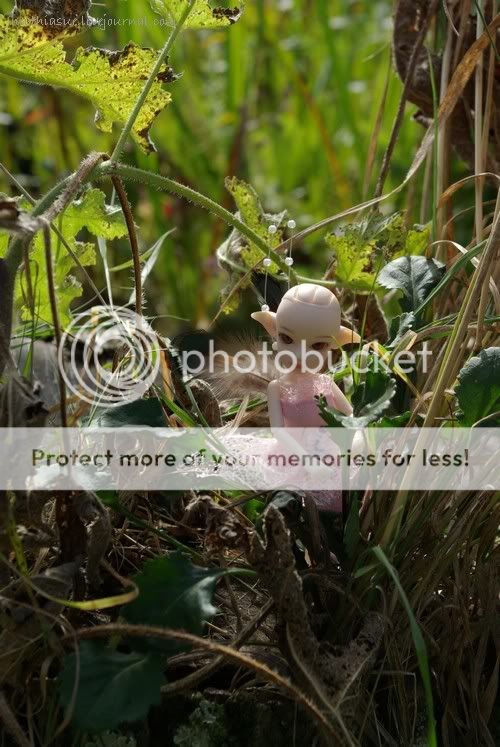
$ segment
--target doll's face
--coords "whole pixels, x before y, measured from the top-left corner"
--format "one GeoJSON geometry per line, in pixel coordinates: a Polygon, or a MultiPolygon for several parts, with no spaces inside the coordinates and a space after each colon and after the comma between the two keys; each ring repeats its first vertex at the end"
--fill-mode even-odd
{"type": "Polygon", "coordinates": [[[326,363],[328,355],[334,341],[333,337],[338,331],[340,324],[340,309],[336,305],[324,306],[301,302],[296,300],[284,300],[279,306],[276,316],[276,351],[283,354],[287,352],[292,354],[299,363],[309,351],[314,351],[312,358],[319,362],[321,357],[322,365],[326,363]]]}
{"type": "Polygon", "coordinates": [[[311,363],[317,371],[322,370],[329,357],[329,351],[342,345],[360,342],[361,338],[354,332],[340,325],[341,313],[339,303],[335,295],[327,288],[312,283],[303,283],[289,289],[283,297],[276,312],[265,309],[252,313],[252,318],[260,323],[275,341],[273,346],[282,359],[290,352],[288,367],[299,366],[304,370],[311,370],[311,363]]]}

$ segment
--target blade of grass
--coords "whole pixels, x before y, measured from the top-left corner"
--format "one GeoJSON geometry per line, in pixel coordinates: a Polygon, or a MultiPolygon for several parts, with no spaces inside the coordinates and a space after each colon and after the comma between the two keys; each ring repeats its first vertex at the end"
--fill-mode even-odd
{"type": "Polygon", "coordinates": [[[426,644],[412,608],[395,569],[389,561],[381,547],[377,546],[372,548],[375,555],[380,562],[385,568],[393,580],[404,608],[408,616],[411,632],[424,689],[427,719],[427,743],[428,747],[437,747],[437,740],[431,680],[429,662],[426,644]]]}

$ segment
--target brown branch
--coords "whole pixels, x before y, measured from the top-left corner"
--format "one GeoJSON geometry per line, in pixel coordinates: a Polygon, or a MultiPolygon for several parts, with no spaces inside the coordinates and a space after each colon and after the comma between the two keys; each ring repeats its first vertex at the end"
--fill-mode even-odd
{"type": "Polygon", "coordinates": [[[122,180],[119,176],[113,175],[111,179],[121,205],[128,231],[132,256],[134,272],[135,296],[135,311],[138,316],[142,316],[142,287],[141,268],[137,235],[131,208],[122,180]]]}

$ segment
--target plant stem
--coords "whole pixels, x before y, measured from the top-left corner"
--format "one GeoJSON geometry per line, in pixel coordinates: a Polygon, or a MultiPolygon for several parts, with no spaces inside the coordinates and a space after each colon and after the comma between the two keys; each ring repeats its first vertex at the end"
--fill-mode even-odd
{"type": "MultiPolygon", "coordinates": [[[[51,244],[50,223],[48,221],[43,230],[45,261],[49,297],[57,349],[60,350],[61,346],[61,334],[57,302],[57,298],[54,278],[51,248],[51,244]]],[[[63,428],[67,427],[66,388],[64,378],[61,369],[58,373],[59,377],[60,404],[61,412],[61,423],[63,428]]]]}
{"type": "Polygon", "coordinates": [[[111,157],[111,162],[117,162],[122,154],[126,141],[130,134],[142,107],[176,39],[195,4],[195,0],[189,0],[184,9],[160,53],[156,62],[146,82],[122,131],[111,157]]]}
{"type": "MultiPolygon", "coordinates": [[[[172,179],[120,163],[114,163],[109,160],[99,166],[94,173],[95,178],[110,177],[118,175],[127,181],[138,181],[156,189],[164,190],[177,195],[201,207],[219,217],[226,223],[234,227],[267,255],[269,255],[284,273],[288,273],[289,269],[280,255],[269,247],[265,240],[245,223],[210,198],[172,179]]],[[[293,283],[297,284],[297,275],[291,272],[293,283]]]]}
{"type": "Polygon", "coordinates": [[[131,208],[123,183],[120,177],[114,175],[112,182],[121,205],[128,231],[133,263],[134,273],[135,303],[135,311],[138,316],[142,316],[142,287],[141,268],[137,235],[131,208]]]}

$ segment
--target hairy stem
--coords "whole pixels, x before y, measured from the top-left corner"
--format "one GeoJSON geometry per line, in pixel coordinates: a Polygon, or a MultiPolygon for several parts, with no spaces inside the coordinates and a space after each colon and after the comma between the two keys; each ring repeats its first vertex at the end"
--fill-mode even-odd
{"type": "Polygon", "coordinates": [[[161,51],[155,64],[146,82],[122,131],[111,157],[111,162],[117,162],[120,158],[127,140],[143,105],[176,39],[195,4],[195,0],[189,0],[165,44],[161,51]]]}
{"type": "MultiPolygon", "coordinates": [[[[95,172],[95,177],[111,177],[117,174],[126,181],[136,181],[146,184],[151,187],[175,194],[201,207],[222,219],[225,223],[234,227],[244,236],[261,249],[265,254],[270,256],[283,272],[287,274],[289,270],[282,256],[275,251],[271,250],[265,240],[246,224],[230,212],[208,197],[172,179],[120,163],[114,163],[108,160],[99,166],[95,172]]],[[[292,283],[297,284],[297,275],[292,272],[292,283]]]]}

